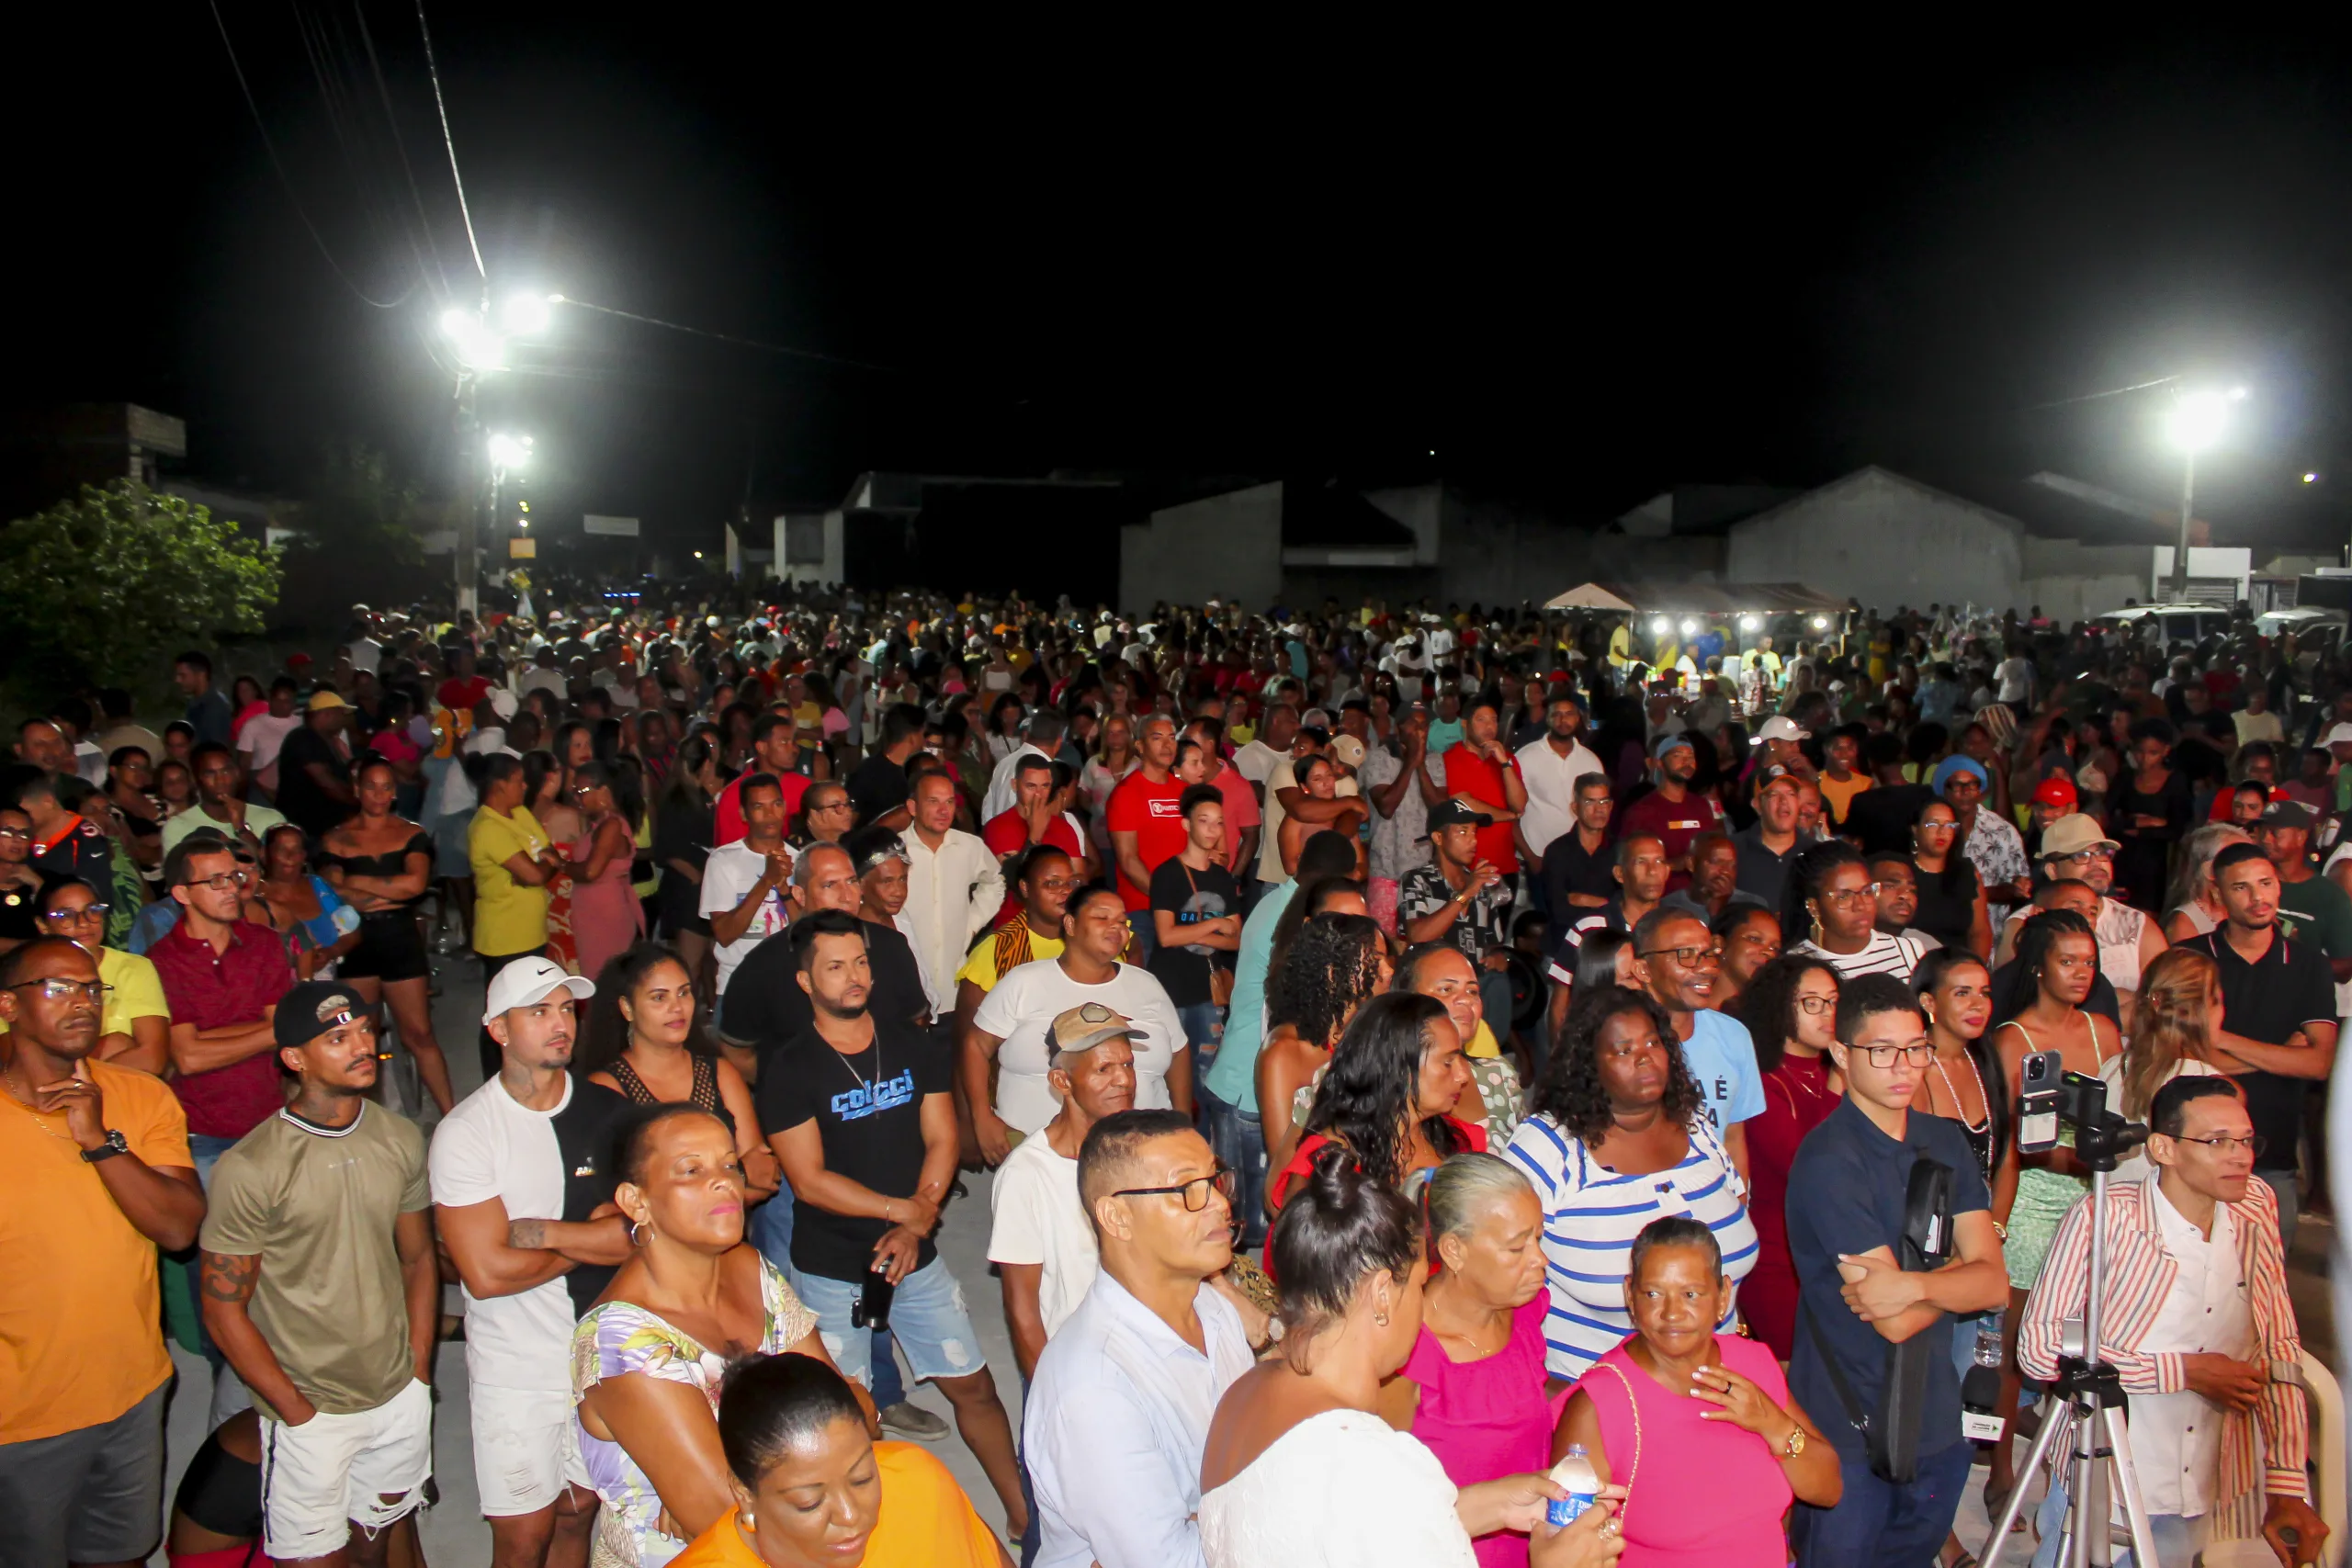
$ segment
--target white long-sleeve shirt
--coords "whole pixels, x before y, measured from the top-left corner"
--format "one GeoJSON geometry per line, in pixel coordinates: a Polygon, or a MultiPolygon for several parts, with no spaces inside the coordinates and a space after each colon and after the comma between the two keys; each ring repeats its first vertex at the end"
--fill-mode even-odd
{"type": "Polygon", "coordinates": [[[924,843],[919,831],[911,828],[902,835],[908,861],[909,897],[902,913],[925,975],[952,976],[958,971],[972,940],[987,926],[1003,902],[1004,884],[996,858],[978,836],[950,828],[935,851],[924,843]]]}

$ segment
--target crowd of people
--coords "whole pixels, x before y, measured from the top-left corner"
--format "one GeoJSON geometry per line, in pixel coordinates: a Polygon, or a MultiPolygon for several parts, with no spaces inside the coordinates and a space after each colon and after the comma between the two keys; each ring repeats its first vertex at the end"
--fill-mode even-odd
{"type": "MultiPolygon", "coordinates": [[[[2286,1257],[2328,1192],[2318,1113],[2352,963],[2352,659],[2235,629],[2192,649],[1938,606],[1768,635],[1477,609],[1159,607],[1146,619],[1018,602],[812,591],[769,603],[607,600],[541,615],[355,612],[333,659],[227,681],[201,651],[176,661],[184,711],[153,732],[122,691],[64,694],[21,724],[0,794],[0,1145],[17,1181],[0,1235],[0,1564],[295,1562],[412,1563],[432,1482],[435,1349],[463,1337],[476,1485],[498,1565],[1297,1565],[1966,1564],[1953,1525],[1974,1464],[1996,1514],[2087,1283],[2086,1178],[2071,1147],[2022,1149],[2015,1096],[2029,1058],[2091,1077],[2152,1136],[2110,1187],[2108,1336],[2165,1568],[2216,1540],[2265,1539],[2287,1565],[2317,1561],[2306,1427],[2286,1257]],[[208,1363],[208,1438],[164,1507],[169,1342],[208,1363]],[[1003,1514],[1001,1540],[929,1450],[950,1425],[907,1398],[909,1379],[934,1387],[1003,1514]],[[462,1096],[430,1001],[480,974],[479,1088],[462,1096]],[[985,1172],[993,1286],[951,1270],[937,1235],[985,1172]],[[1998,1366],[1997,1441],[1963,1435],[1962,1373],[1998,1366]],[[1001,1310],[1023,1398],[1009,1414],[973,1316],[1001,1310]],[[1593,1506],[1566,1528],[1548,1521],[1571,1456],[1597,1476],[1593,1506]],[[1923,1236],[1912,1196],[1944,1193],[1923,1236]]],[[[2066,1517],[2057,1495],[2025,1524],[2055,1562],[2066,1517]]]]}

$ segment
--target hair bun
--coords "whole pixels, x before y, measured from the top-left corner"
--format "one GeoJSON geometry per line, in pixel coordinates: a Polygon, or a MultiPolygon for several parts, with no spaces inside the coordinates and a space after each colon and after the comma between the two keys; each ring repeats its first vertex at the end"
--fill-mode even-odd
{"type": "Polygon", "coordinates": [[[1326,1142],[1312,1156],[1310,1185],[1317,1201],[1329,1208],[1349,1209],[1360,1201],[1367,1178],[1353,1151],[1336,1140],[1326,1142]]]}

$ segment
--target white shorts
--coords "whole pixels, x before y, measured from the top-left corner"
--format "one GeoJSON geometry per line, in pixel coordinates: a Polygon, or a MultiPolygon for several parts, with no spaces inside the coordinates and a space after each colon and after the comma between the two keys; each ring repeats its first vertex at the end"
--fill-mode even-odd
{"type": "Polygon", "coordinates": [[[340,1415],[321,1413],[297,1427],[266,1418],[262,1421],[262,1492],[265,1520],[264,1547],[271,1557],[285,1561],[325,1556],[345,1546],[353,1521],[374,1532],[388,1528],[416,1508],[432,1467],[430,1390],[413,1380],[398,1395],[373,1410],[340,1415]]]}
{"type": "Polygon", "coordinates": [[[469,1390],[474,1461],[481,1512],[491,1517],[533,1514],[554,1504],[569,1483],[590,1489],[592,1483],[580,1453],[572,1397],[569,1393],[501,1388],[475,1383],[469,1390]]]}

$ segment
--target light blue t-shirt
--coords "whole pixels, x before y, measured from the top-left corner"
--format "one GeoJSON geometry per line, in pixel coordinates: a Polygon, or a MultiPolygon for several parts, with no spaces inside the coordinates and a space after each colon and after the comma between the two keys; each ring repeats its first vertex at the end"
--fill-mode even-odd
{"type": "Polygon", "coordinates": [[[1731,1126],[1760,1114],[1765,1106],[1752,1038],[1743,1024],[1723,1013],[1704,1010],[1695,1012],[1693,1034],[1683,1044],[1684,1056],[1706,1104],[1711,1120],[1719,1135],[1731,1126]]]}
{"type": "MultiPolygon", "coordinates": [[[[1259,1111],[1255,1096],[1255,1059],[1264,1037],[1265,985],[1275,929],[1297,887],[1295,878],[1270,886],[1246,919],[1236,955],[1235,979],[1223,1040],[1203,1085],[1220,1100],[1254,1115],[1259,1111]]],[[[1755,1073],[1751,1050],[1748,1069],[1755,1073]]]]}

